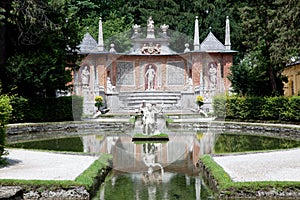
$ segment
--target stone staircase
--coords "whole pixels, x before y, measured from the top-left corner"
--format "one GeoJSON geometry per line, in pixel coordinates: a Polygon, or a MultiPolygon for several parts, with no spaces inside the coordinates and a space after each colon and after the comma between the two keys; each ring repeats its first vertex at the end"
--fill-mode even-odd
{"type": "Polygon", "coordinates": [[[125,107],[122,109],[135,109],[139,108],[142,104],[144,102],[158,105],[164,104],[164,109],[169,109],[178,108],[180,107],[181,99],[181,93],[179,92],[175,92],[155,91],[145,91],[143,92],[123,92],[119,93],[119,99],[125,107]]]}

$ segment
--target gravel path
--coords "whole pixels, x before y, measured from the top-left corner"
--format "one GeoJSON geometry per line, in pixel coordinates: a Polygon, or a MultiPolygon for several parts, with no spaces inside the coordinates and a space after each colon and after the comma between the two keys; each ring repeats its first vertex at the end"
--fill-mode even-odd
{"type": "Polygon", "coordinates": [[[228,173],[232,180],[236,182],[257,181],[300,181],[300,149],[296,149],[277,151],[268,152],[264,153],[255,153],[239,155],[218,156],[214,156],[213,159],[228,173]]]}
{"type": "Polygon", "coordinates": [[[9,165],[3,168],[0,168],[0,179],[9,179],[32,180],[74,180],[78,176],[92,164],[92,163],[100,157],[94,156],[63,154],[47,152],[27,150],[17,149],[8,149],[9,155],[5,157],[8,159],[9,165]]]}

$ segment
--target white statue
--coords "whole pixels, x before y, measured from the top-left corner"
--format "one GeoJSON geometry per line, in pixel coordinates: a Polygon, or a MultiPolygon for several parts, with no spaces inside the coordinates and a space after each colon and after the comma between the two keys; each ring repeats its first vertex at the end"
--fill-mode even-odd
{"type": "Polygon", "coordinates": [[[155,38],[154,29],[154,20],[153,22],[152,17],[149,17],[148,21],[147,22],[147,34],[146,38],[155,38]]]}
{"type": "Polygon", "coordinates": [[[88,67],[89,66],[85,66],[83,70],[82,71],[81,75],[82,85],[89,85],[89,77],[90,73],[88,67]]]}
{"type": "Polygon", "coordinates": [[[111,82],[110,77],[107,77],[107,83],[106,81],[107,87],[107,92],[113,92],[115,88],[115,86],[113,86],[111,82]]]}
{"type": "Polygon", "coordinates": [[[217,74],[216,76],[217,72],[216,67],[215,68],[214,64],[211,63],[210,65],[209,72],[210,80],[211,88],[215,88],[216,86],[217,78],[217,74]]]}
{"type": "Polygon", "coordinates": [[[193,89],[193,81],[191,77],[189,77],[187,81],[187,90],[190,91],[193,89]]]}
{"type": "Polygon", "coordinates": [[[149,32],[153,32],[154,30],[154,21],[153,21],[151,16],[150,16],[147,23],[147,27],[148,27],[147,31],[149,32]]]}
{"type": "Polygon", "coordinates": [[[142,123],[143,133],[146,135],[156,134],[159,133],[158,128],[157,130],[158,123],[157,121],[158,115],[163,109],[163,104],[159,110],[154,104],[147,104],[146,107],[144,103],[140,108],[142,115],[142,123]]]}
{"type": "Polygon", "coordinates": [[[145,76],[147,79],[148,86],[147,90],[154,90],[154,85],[155,71],[152,67],[152,65],[149,65],[149,67],[145,74],[145,76]]]}

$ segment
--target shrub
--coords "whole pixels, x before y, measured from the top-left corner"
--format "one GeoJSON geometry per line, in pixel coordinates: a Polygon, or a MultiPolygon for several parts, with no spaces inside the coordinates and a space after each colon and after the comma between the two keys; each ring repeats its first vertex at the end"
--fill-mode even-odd
{"type": "Polygon", "coordinates": [[[26,98],[19,96],[12,96],[11,99],[11,105],[13,109],[12,112],[12,116],[10,120],[11,123],[23,122],[25,118],[26,114],[27,113],[29,112],[28,107],[28,100],[26,98]]]}
{"type": "Polygon", "coordinates": [[[0,95],[0,156],[1,158],[5,150],[4,149],[5,142],[6,138],[5,127],[8,122],[11,115],[12,110],[12,106],[10,104],[10,97],[6,95],[0,95]]]}
{"type": "Polygon", "coordinates": [[[282,110],[282,116],[281,114],[282,120],[289,121],[299,122],[300,120],[300,96],[292,96],[294,97],[290,97],[286,103],[286,106],[284,110],[282,110]]]}
{"type": "Polygon", "coordinates": [[[226,100],[227,100],[225,95],[217,95],[219,96],[215,96],[213,100],[213,105],[214,115],[218,117],[218,118],[222,118],[226,117],[226,100]]]}
{"type": "Polygon", "coordinates": [[[219,117],[226,116],[227,119],[248,120],[280,120],[298,122],[300,121],[300,96],[286,97],[281,96],[279,97],[248,97],[228,96],[224,100],[221,96],[216,96],[213,102],[215,116],[219,117]],[[224,101],[226,106],[226,112],[224,113],[223,107],[224,101]]]}
{"type": "Polygon", "coordinates": [[[287,106],[288,98],[286,97],[266,97],[264,102],[262,113],[263,118],[269,120],[279,120],[281,119],[281,115],[283,112],[283,111],[287,109],[286,104],[287,106]]]}

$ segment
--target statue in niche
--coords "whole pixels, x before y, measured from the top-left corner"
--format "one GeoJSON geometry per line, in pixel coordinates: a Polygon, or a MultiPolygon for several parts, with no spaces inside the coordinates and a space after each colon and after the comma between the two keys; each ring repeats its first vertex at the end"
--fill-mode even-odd
{"type": "Polygon", "coordinates": [[[110,77],[107,77],[107,83],[106,81],[107,85],[107,92],[113,92],[115,88],[116,87],[112,85],[110,77]]]}
{"type": "Polygon", "coordinates": [[[193,81],[191,77],[189,77],[186,84],[187,84],[186,90],[188,91],[192,91],[193,87],[193,81]]]}
{"type": "Polygon", "coordinates": [[[85,66],[82,71],[81,76],[82,85],[85,86],[89,85],[89,79],[90,73],[88,67],[89,66],[85,66]]]}
{"type": "Polygon", "coordinates": [[[149,65],[149,66],[145,74],[146,80],[147,78],[147,83],[148,85],[147,90],[154,90],[154,85],[155,75],[155,71],[152,67],[152,65],[149,65]]]}
{"type": "Polygon", "coordinates": [[[215,88],[216,87],[217,79],[217,70],[214,64],[212,63],[210,63],[209,68],[209,74],[210,86],[211,88],[215,88]]]}

